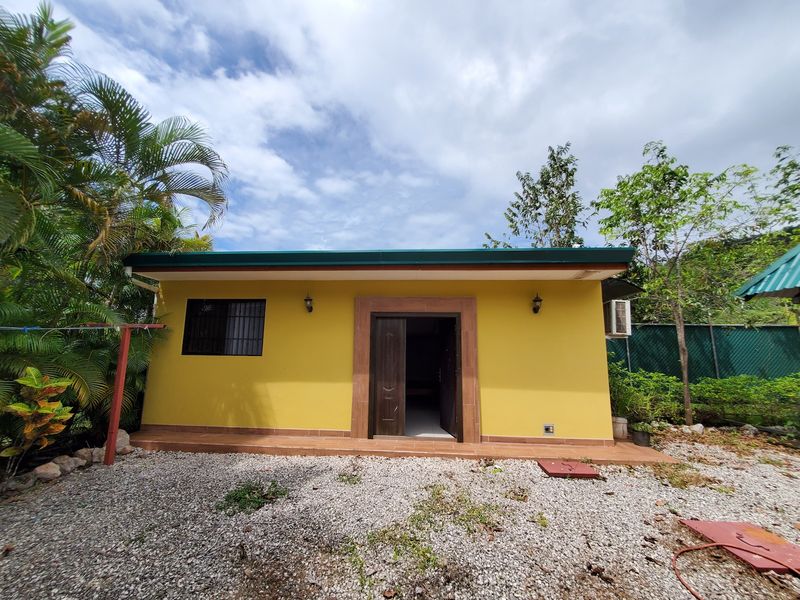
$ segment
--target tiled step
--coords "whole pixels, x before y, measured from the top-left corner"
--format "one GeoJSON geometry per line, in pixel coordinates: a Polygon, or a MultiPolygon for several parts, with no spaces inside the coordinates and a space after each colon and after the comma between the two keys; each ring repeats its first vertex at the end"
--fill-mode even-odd
{"type": "Polygon", "coordinates": [[[595,446],[500,443],[488,443],[472,444],[451,442],[408,439],[377,440],[334,437],[280,436],[225,433],[197,433],[177,431],[142,431],[131,435],[131,444],[145,449],[195,452],[244,453],[283,455],[371,455],[393,457],[432,457],[473,459],[482,458],[507,459],[556,459],[587,460],[597,464],[650,464],[678,461],[651,448],[644,448],[625,442],[618,442],[613,446],[595,446]]]}

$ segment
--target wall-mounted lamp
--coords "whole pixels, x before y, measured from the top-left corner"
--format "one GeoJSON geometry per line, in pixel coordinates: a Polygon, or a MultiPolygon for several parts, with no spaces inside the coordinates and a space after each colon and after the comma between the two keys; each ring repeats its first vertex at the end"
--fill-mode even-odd
{"type": "Polygon", "coordinates": [[[542,299],[537,293],[535,297],[533,298],[532,303],[532,310],[534,314],[538,314],[540,311],[542,303],[542,299]]]}
{"type": "Polygon", "coordinates": [[[305,306],[308,313],[309,313],[313,312],[313,299],[308,293],[304,299],[305,306]]]}

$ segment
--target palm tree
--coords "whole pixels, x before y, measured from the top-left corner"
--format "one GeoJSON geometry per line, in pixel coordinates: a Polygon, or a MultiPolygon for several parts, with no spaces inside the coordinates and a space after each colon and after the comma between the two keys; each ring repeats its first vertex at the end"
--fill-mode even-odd
{"type": "Polygon", "coordinates": [[[66,188],[70,196],[91,214],[96,234],[88,247],[90,258],[99,253],[105,260],[149,248],[151,236],[139,234],[140,227],[152,227],[158,222],[153,220],[175,214],[178,198],[182,196],[198,199],[209,208],[209,217],[204,227],[211,225],[222,216],[227,202],[222,186],[227,176],[227,167],[211,146],[203,128],[182,117],[173,117],[156,124],[151,123],[149,114],[142,105],[118,84],[104,75],[90,73],[76,81],[73,88],[80,105],[95,116],[89,132],[95,151],[83,160],[77,162],[69,176],[66,188]],[[155,213],[162,216],[147,218],[155,213]]]}
{"type": "MultiPolygon", "coordinates": [[[[136,322],[152,318],[153,294],[131,284],[120,260],[134,251],[176,251],[211,248],[209,235],[200,236],[192,225],[186,225],[181,197],[195,198],[208,207],[207,226],[221,218],[227,205],[223,187],[228,170],[200,126],[177,116],[154,124],[147,110],[115,81],[69,61],[70,22],[54,20],[51,7],[43,3],[33,16],[16,16],[0,11],[0,325],[68,326],[86,322],[136,322]]],[[[78,334],[67,332],[0,332],[0,408],[16,388],[10,383],[29,365],[46,374],[69,377],[73,382],[65,400],[77,405],[99,430],[102,426],[116,367],[118,336],[112,329],[78,334]]],[[[142,386],[155,334],[133,338],[126,379],[125,406],[132,410],[142,386]]],[[[0,418],[0,438],[8,422],[0,418]]]]}

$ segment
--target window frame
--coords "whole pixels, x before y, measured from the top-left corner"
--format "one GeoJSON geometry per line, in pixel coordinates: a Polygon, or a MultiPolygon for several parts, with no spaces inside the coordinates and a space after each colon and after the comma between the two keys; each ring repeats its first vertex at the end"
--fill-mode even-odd
{"type": "Polygon", "coordinates": [[[266,298],[186,298],[181,356],[227,356],[248,357],[263,356],[263,350],[266,321],[266,298]],[[193,336],[199,309],[193,306],[201,303],[222,305],[226,308],[224,317],[216,317],[224,331],[224,335],[218,338],[193,336]],[[228,337],[227,330],[230,325],[230,307],[237,303],[257,304],[256,314],[240,316],[239,318],[261,320],[255,331],[257,337],[228,337]],[[226,344],[232,340],[245,341],[249,343],[258,342],[258,353],[225,352],[226,344]],[[198,344],[201,340],[211,345],[221,345],[221,351],[217,352],[209,351],[192,351],[190,346],[198,344]]]}

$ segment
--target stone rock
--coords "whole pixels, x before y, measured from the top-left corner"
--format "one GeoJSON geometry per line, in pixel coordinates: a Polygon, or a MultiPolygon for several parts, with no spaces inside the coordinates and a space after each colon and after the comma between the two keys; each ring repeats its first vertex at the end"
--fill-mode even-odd
{"type": "Polygon", "coordinates": [[[35,474],[36,478],[45,481],[50,481],[61,476],[61,469],[59,465],[53,462],[49,462],[39,466],[34,469],[33,472],[35,474]]]}
{"type": "Polygon", "coordinates": [[[691,429],[689,428],[690,427],[685,425],[680,428],[681,432],[685,434],[689,434],[691,433],[691,429]]]}
{"type": "Polygon", "coordinates": [[[92,457],[93,463],[103,463],[105,451],[104,448],[92,448],[92,457]]]}
{"type": "Polygon", "coordinates": [[[117,434],[115,450],[118,453],[125,447],[130,445],[130,436],[125,430],[119,429],[117,434]]]}
{"type": "Polygon", "coordinates": [[[36,481],[36,476],[33,471],[15,477],[8,481],[7,486],[7,490],[14,491],[21,491],[32,487],[36,481]]]}
{"type": "Polygon", "coordinates": [[[689,430],[694,434],[703,434],[705,429],[705,428],[700,422],[689,427],[689,430]]]}
{"type": "Polygon", "coordinates": [[[747,424],[742,426],[739,430],[743,435],[747,436],[752,437],[758,434],[759,430],[755,427],[749,424],[747,424]]]}
{"type": "MultiPolygon", "coordinates": [[[[123,429],[119,429],[117,435],[115,447],[115,452],[118,453],[125,447],[130,445],[130,437],[128,433],[123,429]]],[[[105,444],[103,447],[103,453],[105,448],[105,444]]]]}
{"type": "Polygon", "coordinates": [[[84,460],[87,465],[91,465],[94,461],[93,456],[93,449],[89,448],[82,448],[73,453],[73,457],[84,460]]]}
{"type": "Polygon", "coordinates": [[[82,459],[68,456],[66,455],[62,455],[53,459],[52,462],[56,464],[60,467],[62,474],[69,474],[77,468],[86,465],[86,461],[82,459]]]}
{"type": "Polygon", "coordinates": [[[117,451],[117,454],[122,455],[126,455],[131,453],[134,452],[134,447],[130,445],[127,445],[117,451]]]}

